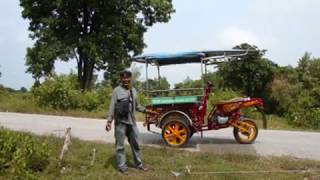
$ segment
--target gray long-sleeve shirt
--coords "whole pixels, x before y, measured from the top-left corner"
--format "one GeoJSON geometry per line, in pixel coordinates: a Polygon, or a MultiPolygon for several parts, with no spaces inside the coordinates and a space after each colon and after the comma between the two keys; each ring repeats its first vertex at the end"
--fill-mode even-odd
{"type": "Polygon", "coordinates": [[[137,93],[135,89],[136,88],[131,88],[132,90],[133,102],[132,104],[130,102],[130,107],[129,110],[130,112],[127,119],[115,119],[115,104],[116,104],[118,100],[130,97],[130,89],[126,89],[120,85],[115,88],[114,89],[112,93],[112,97],[109,108],[107,119],[108,122],[112,122],[114,118],[117,123],[119,122],[134,125],[132,124],[136,124],[136,120],[134,114],[134,113],[136,110],[140,112],[145,112],[145,108],[140,105],[137,97],[137,93]],[[133,104],[133,108],[131,107],[132,105],[133,104]]]}

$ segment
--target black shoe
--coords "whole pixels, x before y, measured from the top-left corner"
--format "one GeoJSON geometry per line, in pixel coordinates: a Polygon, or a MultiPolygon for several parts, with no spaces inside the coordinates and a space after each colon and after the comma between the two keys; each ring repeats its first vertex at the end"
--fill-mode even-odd
{"type": "Polygon", "coordinates": [[[129,173],[128,174],[128,169],[126,168],[121,168],[123,169],[119,169],[119,172],[123,174],[124,175],[128,175],[129,173]]]}

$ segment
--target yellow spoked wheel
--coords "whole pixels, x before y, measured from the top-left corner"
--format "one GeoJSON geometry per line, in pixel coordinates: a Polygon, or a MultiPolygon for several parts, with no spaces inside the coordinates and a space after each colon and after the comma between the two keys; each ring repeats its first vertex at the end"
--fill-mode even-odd
{"type": "Polygon", "coordinates": [[[190,136],[190,128],[183,121],[179,120],[170,120],[163,125],[162,130],[162,136],[167,145],[171,146],[172,147],[180,147],[184,145],[188,140],[190,136]]]}
{"type": "Polygon", "coordinates": [[[258,128],[255,122],[251,120],[248,119],[237,122],[238,123],[234,124],[234,131],[233,131],[235,139],[240,143],[243,144],[250,144],[254,142],[258,134],[258,128]]]}

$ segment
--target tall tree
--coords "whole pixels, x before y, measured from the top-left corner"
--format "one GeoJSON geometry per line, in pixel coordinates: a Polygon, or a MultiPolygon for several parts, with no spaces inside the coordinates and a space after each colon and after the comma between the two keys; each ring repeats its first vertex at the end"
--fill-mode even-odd
{"type": "Polygon", "coordinates": [[[94,71],[105,70],[112,76],[119,70],[129,65],[129,60],[131,56],[141,53],[145,45],[143,39],[144,32],[155,23],[160,22],[167,22],[170,18],[170,14],[174,12],[171,0],[86,0],[52,0],[48,1],[36,0],[20,0],[20,5],[23,7],[22,16],[30,21],[29,28],[31,32],[31,38],[36,40],[33,47],[27,49],[26,64],[28,67],[27,72],[31,72],[36,80],[43,76],[51,74],[56,60],[68,61],[72,59],[77,59],[78,79],[81,89],[89,89],[93,77],[94,71]]]}
{"type": "Polygon", "coordinates": [[[275,77],[270,85],[271,95],[275,102],[277,107],[276,111],[278,114],[287,116],[287,120],[294,125],[302,127],[307,127],[316,129],[320,127],[320,87],[319,83],[320,79],[320,58],[315,58],[311,57],[311,53],[305,53],[299,60],[297,68],[287,67],[282,67],[277,69],[275,77]]]}
{"type": "Polygon", "coordinates": [[[315,86],[314,85],[314,84],[318,84],[319,80],[319,69],[320,65],[318,59],[314,58],[311,57],[311,53],[305,52],[305,54],[299,59],[297,68],[298,76],[300,82],[303,83],[304,88],[309,89],[315,86]]]}
{"type": "Polygon", "coordinates": [[[298,64],[297,70],[298,72],[299,81],[304,81],[306,75],[308,74],[307,69],[309,68],[311,60],[311,53],[305,52],[305,54],[299,59],[298,64]]]}
{"type": "MultiPolygon", "coordinates": [[[[229,87],[237,89],[244,91],[247,95],[252,96],[261,96],[266,89],[267,84],[273,79],[273,73],[277,65],[271,61],[267,59],[262,57],[264,53],[260,52],[255,54],[254,53],[250,54],[245,57],[240,61],[232,61],[228,63],[224,63],[219,66],[218,74],[222,77],[222,81],[223,85],[229,87]]],[[[246,44],[247,43],[234,47],[234,49],[255,50],[259,50],[257,46],[246,44]]]]}

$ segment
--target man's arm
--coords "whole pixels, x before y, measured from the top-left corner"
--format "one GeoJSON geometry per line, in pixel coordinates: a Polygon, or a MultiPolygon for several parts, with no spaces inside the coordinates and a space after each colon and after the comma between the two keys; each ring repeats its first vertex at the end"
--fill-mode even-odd
{"type": "Polygon", "coordinates": [[[117,100],[117,98],[115,90],[113,90],[112,95],[111,101],[109,106],[109,110],[107,116],[107,121],[108,123],[112,123],[112,122],[114,118],[115,104],[117,100]]]}
{"type": "Polygon", "coordinates": [[[146,110],[145,107],[141,106],[139,102],[138,96],[136,91],[133,87],[132,91],[134,98],[135,105],[136,109],[136,111],[143,113],[145,113],[146,110]]]}

